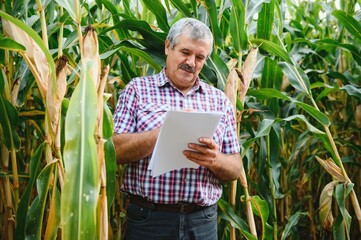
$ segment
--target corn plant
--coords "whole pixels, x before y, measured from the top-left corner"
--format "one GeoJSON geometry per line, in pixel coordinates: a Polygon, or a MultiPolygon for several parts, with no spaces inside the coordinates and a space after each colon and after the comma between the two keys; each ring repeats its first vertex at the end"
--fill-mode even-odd
{"type": "Polygon", "coordinates": [[[125,216],[123,195],[119,191],[124,166],[116,165],[113,145],[110,139],[113,133],[112,112],[115,107],[119,91],[134,77],[158,72],[165,66],[164,41],[171,24],[183,16],[198,18],[209,26],[214,35],[214,50],[200,74],[202,79],[227,93],[236,111],[244,174],[236,181],[224,184],[224,193],[219,203],[219,239],[358,239],[361,235],[361,216],[359,204],[360,184],[360,130],[361,125],[360,52],[361,29],[360,2],[353,0],[328,1],[236,0],[157,0],[33,1],[5,1],[0,2],[1,29],[0,34],[0,162],[0,216],[1,236],[5,239],[56,239],[82,239],[92,237],[103,239],[122,239],[125,216]]]}

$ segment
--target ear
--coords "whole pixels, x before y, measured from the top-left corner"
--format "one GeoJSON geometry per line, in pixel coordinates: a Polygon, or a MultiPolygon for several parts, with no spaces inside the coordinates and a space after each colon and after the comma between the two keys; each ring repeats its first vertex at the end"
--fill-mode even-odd
{"type": "Polygon", "coordinates": [[[165,43],[165,55],[168,55],[169,50],[170,46],[169,42],[166,38],[165,43]]]}

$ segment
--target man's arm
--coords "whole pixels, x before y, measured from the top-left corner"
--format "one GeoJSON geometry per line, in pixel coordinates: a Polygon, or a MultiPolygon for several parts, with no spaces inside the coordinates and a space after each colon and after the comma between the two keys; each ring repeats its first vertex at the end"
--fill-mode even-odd
{"type": "Polygon", "coordinates": [[[129,133],[115,134],[112,138],[115,147],[116,155],[116,159],[118,164],[122,164],[134,162],[138,161],[150,155],[153,151],[160,129],[155,129],[150,131],[139,133],[129,133]]]}
{"type": "Polygon", "coordinates": [[[224,154],[220,152],[218,146],[213,139],[209,138],[200,138],[199,141],[200,144],[191,143],[188,145],[189,149],[184,151],[184,155],[190,160],[200,165],[209,169],[214,173],[217,178],[223,181],[232,181],[238,179],[241,175],[243,164],[239,153],[233,154],[224,154]]]}

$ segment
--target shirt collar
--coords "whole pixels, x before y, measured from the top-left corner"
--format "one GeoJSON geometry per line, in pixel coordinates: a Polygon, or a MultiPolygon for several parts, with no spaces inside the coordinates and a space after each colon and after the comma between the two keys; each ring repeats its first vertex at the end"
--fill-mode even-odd
{"type": "MultiPolygon", "coordinates": [[[[158,87],[163,87],[169,84],[169,86],[174,86],[171,83],[170,79],[167,77],[165,72],[166,68],[163,68],[159,75],[157,82],[158,87]]],[[[197,77],[196,81],[192,89],[192,91],[200,91],[198,92],[203,93],[204,91],[203,92],[204,85],[205,83],[201,81],[199,77],[197,77]]]]}

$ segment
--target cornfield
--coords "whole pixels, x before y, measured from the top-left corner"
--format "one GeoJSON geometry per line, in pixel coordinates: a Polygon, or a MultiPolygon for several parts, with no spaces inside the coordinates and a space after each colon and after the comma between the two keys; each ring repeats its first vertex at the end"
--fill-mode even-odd
{"type": "Polygon", "coordinates": [[[164,42],[171,24],[183,17],[194,17],[206,23],[214,35],[214,50],[200,74],[203,80],[224,91],[232,102],[237,113],[238,133],[244,167],[244,172],[238,181],[224,183],[223,197],[218,202],[219,217],[218,239],[361,239],[361,211],[360,207],[361,177],[361,19],[360,0],[321,1],[283,0],[133,0],[98,0],[92,1],[70,0],[15,0],[1,0],[0,6],[0,239],[121,239],[126,218],[124,196],[119,190],[125,166],[116,164],[114,146],[112,142],[113,128],[112,116],[120,91],[134,77],[158,73],[165,65],[164,42]]]}

